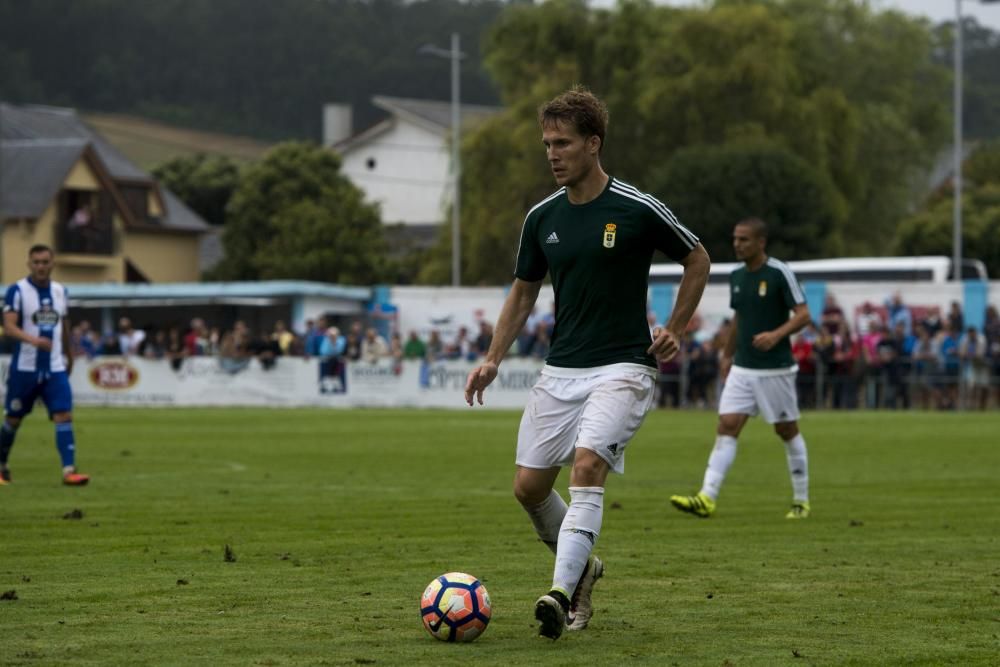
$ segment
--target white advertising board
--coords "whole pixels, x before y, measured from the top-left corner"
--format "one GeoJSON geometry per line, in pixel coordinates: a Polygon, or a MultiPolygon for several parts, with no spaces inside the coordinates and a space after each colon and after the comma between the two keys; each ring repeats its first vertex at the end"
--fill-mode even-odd
{"type": "MultiPolygon", "coordinates": [[[[71,378],[75,404],[93,406],[239,406],[274,407],[314,406],[338,408],[377,407],[466,408],[463,391],[467,375],[475,366],[474,362],[448,361],[429,363],[414,361],[398,363],[386,359],[374,364],[359,362],[346,364],[340,373],[322,375],[319,360],[288,357],[280,358],[272,368],[266,369],[254,360],[237,372],[227,372],[214,357],[188,357],[175,371],[167,361],[120,357],[98,357],[91,360],[77,359],[71,378]]],[[[485,393],[485,408],[521,409],[543,365],[534,359],[511,359],[502,363],[499,376],[485,393]]],[[[10,357],[0,357],[0,368],[5,381],[10,365],[10,357]]],[[[4,381],[0,393],[7,392],[4,381]]]]}

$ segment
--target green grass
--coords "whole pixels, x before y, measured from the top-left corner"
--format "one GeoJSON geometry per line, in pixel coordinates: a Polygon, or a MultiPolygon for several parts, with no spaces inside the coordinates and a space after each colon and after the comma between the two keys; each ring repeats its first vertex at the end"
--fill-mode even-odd
{"type": "Polygon", "coordinates": [[[0,489],[0,592],[14,590],[18,599],[0,601],[0,665],[102,664],[375,665],[741,665],[996,664],[1000,649],[999,414],[811,413],[802,419],[810,453],[813,517],[798,523],[783,518],[791,497],[782,447],[764,423],[750,422],[714,519],[700,520],[676,513],[665,500],[671,493],[697,490],[713,436],[715,416],[704,412],[652,414],[628,452],[626,476],[610,479],[599,550],[609,569],[595,591],[595,617],[589,630],[552,642],[537,637],[531,607],[550,582],[552,561],[510,493],[518,413],[472,411],[170,410],[81,409],[76,416],[80,463],[95,479],[85,488],[60,487],[51,427],[38,413],[24,422],[11,458],[15,484],[0,489]],[[495,604],[491,627],[472,645],[448,645],[430,639],[419,624],[418,597],[432,577],[449,570],[469,571],[483,579],[495,604]],[[62,518],[76,508],[83,519],[62,518]],[[224,561],[226,544],[237,560],[224,561]]]}

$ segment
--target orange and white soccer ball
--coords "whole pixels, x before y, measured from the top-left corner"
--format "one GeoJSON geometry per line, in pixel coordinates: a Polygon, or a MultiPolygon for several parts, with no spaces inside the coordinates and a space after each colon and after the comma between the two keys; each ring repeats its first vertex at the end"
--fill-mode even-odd
{"type": "Polygon", "coordinates": [[[450,572],[435,578],[426,588],[421,598],[420,611],[424,627],[436,639],[451,642],[471,642],[484,632],[491,618],[492,608],[490,597],[484,585],[475,577],[466,573],[450,572]]]}

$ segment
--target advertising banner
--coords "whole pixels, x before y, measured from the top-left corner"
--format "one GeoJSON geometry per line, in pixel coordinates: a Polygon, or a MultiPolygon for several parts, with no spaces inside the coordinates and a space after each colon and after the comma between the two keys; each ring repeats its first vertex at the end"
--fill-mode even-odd
{"type": "MultiPolygon", "coordinates": [[[[70,379],[76,405],[99,406],[232,406],[277,407],[314,406],[337,408],[374,407],[466,408],[463,391],[467,375],[477,364],[469,361],[397,361],[386,359],[375,362],[323,362],[317,359],[282,357],[269,369],[252,360],[237,370],[211,357],[189,357],[175,368],[167,361],[130,357],[97,357],[91,360],[77,359],[70,379]]],[[[515,358],[504,362],[496,379],[485,394],[485,407],[496,409],[521,409],[543,365],[540,360],[515,358]]],[[[0,393],[5,393],[10,357],[0,357],[0,367],[4,380],[0,393]]]]}

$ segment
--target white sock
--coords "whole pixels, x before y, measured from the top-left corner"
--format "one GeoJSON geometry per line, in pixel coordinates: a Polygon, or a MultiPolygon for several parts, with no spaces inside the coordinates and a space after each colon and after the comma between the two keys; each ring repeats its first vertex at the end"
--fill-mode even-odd
{"type": "Polygon", "coordinates": [[[600,532],[602,522],[604,489],[600,487],[569,487],[571,501],[560,529],[552,588],[563,592],[568,598],[572,598],[573,593],[587,565],[589,558],[600,532]]]}
{"type": "Polygon", "coordinates": [[[714,447],[708,461],[705,473],[701,492],[709,496],[713,500],[717,500],[726,475],[736,456],[737,440],[734,436],[717,435],[714,447]]]}
{"type": "Polygon", "coordinates": [[[787,462],[793,489],[793,500],[808,502],[809,496],[808,465],[806,444],[801,433],[790,440],[785,441],[787,462]]]}
{"type": "Polygon", "coordinates": [[[558,492],[553,489],[548,497],[540,504],[530,507],[524,507],[530,518],[541,541],[549,547],[552,552],[556,553],[560,528],[566,515],[568,507],[558,492]]]}

